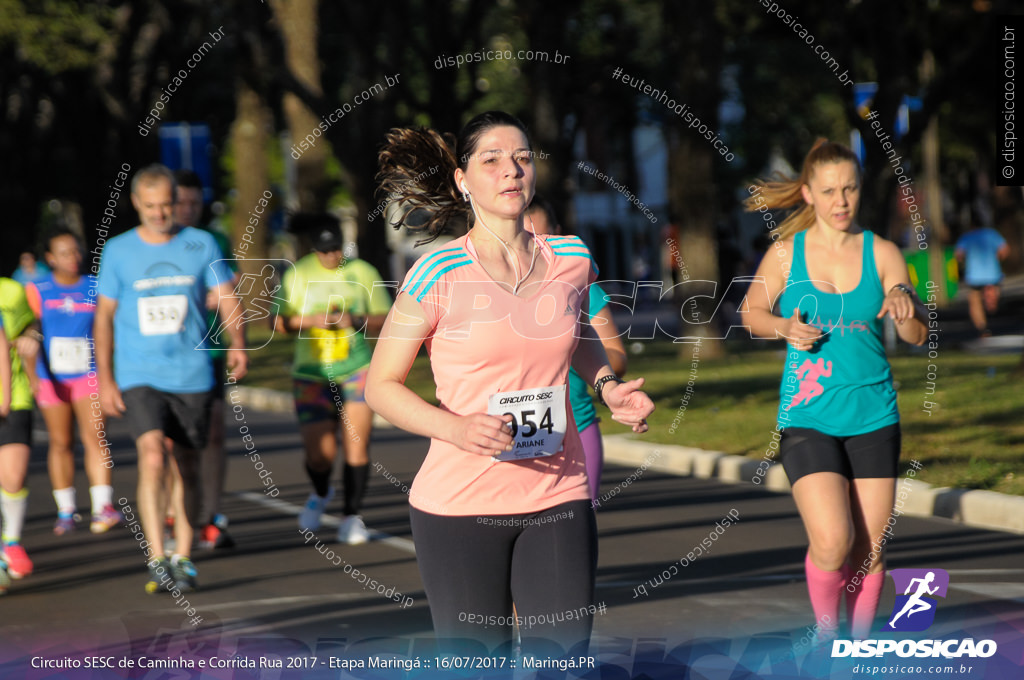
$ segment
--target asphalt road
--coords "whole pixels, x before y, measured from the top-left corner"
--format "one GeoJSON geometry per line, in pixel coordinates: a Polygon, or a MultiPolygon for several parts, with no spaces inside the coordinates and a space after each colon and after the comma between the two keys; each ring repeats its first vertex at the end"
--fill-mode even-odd
{"type": "MultiPolygon", "coordinates": [[[[23,543],[35,562],[35,574],[14,583],[0,603],[0,678],[135,678],[478,677],[484,671],[384,671],[331,669],[346,657],[375,657],[391,652],[433,663],[430,616],[416,564],[404,491],[387,476],[409,484],[426,450],[426,441],[393,429],[374,433],[372,457],[381,467],[373,473],[363,515],[376,540],[364,546],[338,546],[333,539],[336,519],[318,533],[324,555],[299,532],[295,518],[308,493],[294,416],[245,411],[246,422],[280,495],[268,497],[232,423],[228,425],[229,471],[224,507],[237,548],[195,554],[201,589],[179,605],[171,595],[146,595],[144,553],[125,526],[95,537],[86,528],[62,537],[52,535],[54,509],[45,467],[45,447],[35,448],[29,483],[31,495],[23,543]],[[209,660],[213,658],[294,664],[296,668],[151,668],[152,660],[209,660]],[[346,563],[380,584],[385,596],[364,587],[346,563]],[[90,656],[103,657],[115,669],[86,669],[90,656]]],[[[605,612],[596,616],[591,656],[603,670],[577,674],[606,678],[861,677],[854,663],[884,664],[882,659],[826,660],[791,651],[813,622],[802,573],[806,541],[791,498],[755,488],[646,472],[599,508],[600,554],[596,598],[605,612]],[[714,534],[710,551],[691,560],[686,555],[714,534]]],[[[887,637],[994,639],[1000,647],[994,658],[948,660],[974,669],[927,677],[1024,678],[1024,536],[972,529],[943,520],[900,517],[889,550],[889,568],[938,568],[950,572],[950,590],[938,603],[935,623],[925,632],[887,637]]],[[[122,424],[114,424],[115,496],[134,504],[135,458],[122,424]]],[[[603,475],[602,494],[621,484],[637,471],[610,465],[603,475]]],[[[893,606],[895,592],[891,578],[882,597],[876,630],[893,606]]],[[[78,477],[80,502],[88,498],[83,472],[78,477]]],[[[886,677],[922,677],[926,675],[889,673],[886,677]]]]}

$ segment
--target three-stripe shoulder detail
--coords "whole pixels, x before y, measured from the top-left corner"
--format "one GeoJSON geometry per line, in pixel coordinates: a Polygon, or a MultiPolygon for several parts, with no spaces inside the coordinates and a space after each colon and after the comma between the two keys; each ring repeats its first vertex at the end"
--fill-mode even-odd
{"type": "Polygon", "coordinates": [[[549,236],[547,241],[553,252],[558,256],[581,257],[587,258],[590,262],[592,270],[597,274],[598,268],[589,250],[583,241],[578,236],[565,235],[563,236],[549,236]]]}
{"type": "Polygon", "coordinates": [[[447,272],[472,263],[470,259],[461,246],[439,250],[423,258],[412,270],[406,280],[401,290],[414,297],[417,301],[421,301],[433,285],[447,272]]]}

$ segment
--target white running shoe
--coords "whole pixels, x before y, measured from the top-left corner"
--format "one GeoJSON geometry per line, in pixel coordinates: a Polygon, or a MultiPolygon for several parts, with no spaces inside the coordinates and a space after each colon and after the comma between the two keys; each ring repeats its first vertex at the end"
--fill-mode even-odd
{"type": "Polygon", "coordinates": [[[326,507],[334,497],[334,489],[330,487],[327,497],[320,497],[315,493],[311,493],[302,511],[299,515],[298,523],[300,529],[315,531],[319,529],[321,525],[321,517],[326,507]]]}
{"type": "Polygon", "coordinates": [[[369,533],[361,517],[357,515],[351,515],[344,518],[338,530],[338,541],[350,545],[357,545],[367,543],[369,539],[369,533]]]}

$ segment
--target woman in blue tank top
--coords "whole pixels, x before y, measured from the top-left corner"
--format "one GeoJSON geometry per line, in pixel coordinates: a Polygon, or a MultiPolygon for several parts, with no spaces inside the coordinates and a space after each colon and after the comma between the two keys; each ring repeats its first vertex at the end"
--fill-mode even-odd
{"type": "Polygon", "coordinates": [[[821,642],[838,637],[840,600],[845,591],[849,634],[858,639],[868,636],[884,581],[884,545],[891,526],[900,443],[899,416],[896,395],[882,340],[883,318],[890,316],[902,340],[919,345],[926,339],[926,312],[910,287],[908,271],[899,247],[856,224],[862,174],[856,156],[846,147],[820,139],[807,155],[799,178],[762,182],[751,186],[746,209],[761,214],[773,241],[756,274],[765,281],[751,286],[744,322],[756,336],[786,339],[789,346],[780,393],[777,432],[781,434],[780,453],[810,543],[804,566],[821,642]],[[778,210],[798,208],[777,226],[774,218],[778,210]]]}
{"type": "Polygon", "coordinates": [[[46,259],[53,272],[42,280],[26,286],[27,300],[40,325],[35,373],[34,395],[47,427],[49,438],[48,467],[58,514],[53,530],[58,536],[76,530],[78,517],[75,481],[74,424],[77,420],[79,437],[83,444],[85,468],[90,485],[92,513],[90,528],[93,533],[104,533],[123,520],[121,513],[113,507],[113,490],[111,484],[113,463],[106,435],[106,422],[99,409],[98,386],[94,370],[92,329],[95,307],[95,277],[81,274],[82,248],[77,236],[69,230],[59,229],[47,237],[46,259]]]}

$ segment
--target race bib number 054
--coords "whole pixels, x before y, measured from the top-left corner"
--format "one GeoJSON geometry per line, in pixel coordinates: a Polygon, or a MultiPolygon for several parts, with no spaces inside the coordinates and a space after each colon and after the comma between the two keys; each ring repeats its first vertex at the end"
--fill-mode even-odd
{"type": "Polygon", "coordinates": [[[181,331],[188,311],[188,300],[185,294],[173,295],[142,297],[138,299],[139,328],[142,336],[177,334],[181,331]]]}
{"type": "Polygon", "coordinates": [[[488,415],[510,415],[514,449],[495,457],[495,461],[520,460],[554,455],[562,450],[562,444],[567,428],[567,416],[565,404],[565,385],[497,393],[488,397],[488,415]]]}

